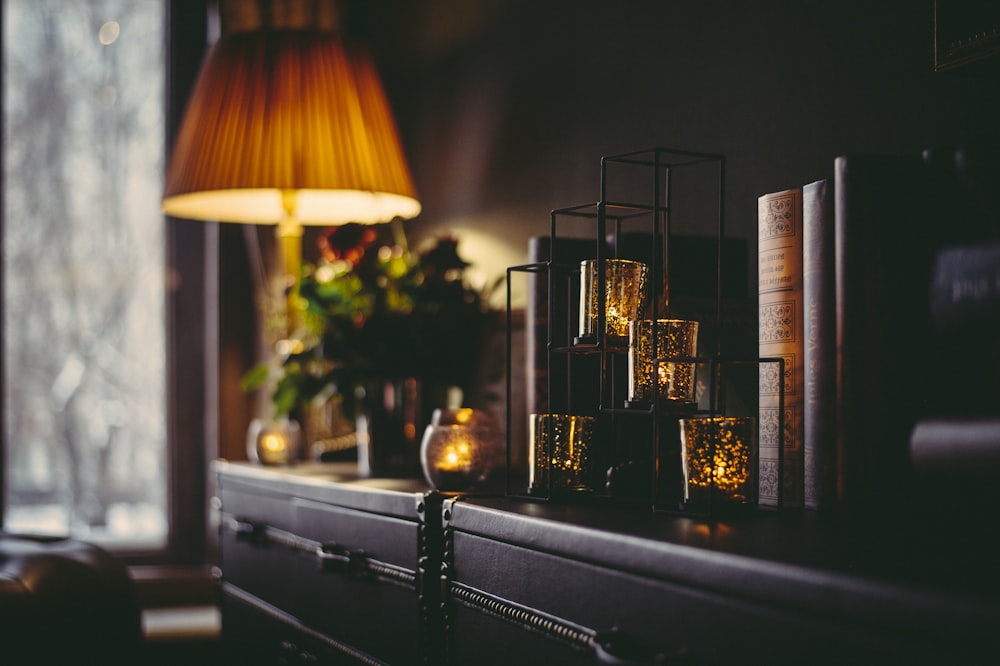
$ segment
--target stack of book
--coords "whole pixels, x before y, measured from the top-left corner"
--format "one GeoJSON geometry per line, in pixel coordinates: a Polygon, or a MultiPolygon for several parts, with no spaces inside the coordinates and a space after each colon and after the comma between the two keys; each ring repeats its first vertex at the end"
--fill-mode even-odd
{"type": "Polygon", "coordinates": [[[951,469],[963,474],[970,469],[1000,471],[1000,260],[999,208],[993,194],[999,152],[948,149],[927,151],[920,155],[846,155],[835,158],[832,176],[802,186],[761,195],[758,200],[759,356],[784,359],[781,419],[768,417],[778,408],[775,374],[761,365],[760,402],[761,504],[777,504],[775,465],[780,458],[784,475],[780,506],[878,513],[905,505],[921,487],[921,476],[951,469]],[[774,423],[784,425],[779,438],[774,423]]]}

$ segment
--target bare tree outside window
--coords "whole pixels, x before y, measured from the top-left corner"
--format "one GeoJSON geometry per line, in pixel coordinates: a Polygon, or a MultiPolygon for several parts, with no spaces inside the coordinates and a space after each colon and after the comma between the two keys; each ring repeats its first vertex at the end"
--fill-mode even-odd
{"type": "Polygon", "coordinates": [[[6,472],[4,528],[13,531],[70,534],[119,547],[152,547],[166,543],[167,503],[163,217],[160,212],[164,147],[164,7],[160,0],[3,0],[4,134],[4,364],[6,472]]]}

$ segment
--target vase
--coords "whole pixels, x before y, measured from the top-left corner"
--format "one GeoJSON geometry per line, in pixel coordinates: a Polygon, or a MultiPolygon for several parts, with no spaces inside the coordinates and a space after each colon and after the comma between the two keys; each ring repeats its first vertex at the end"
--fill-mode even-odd
{"type": "Polygon", "coordinates": [[[358,389],[359,406],[356,425],[359,475],[371,477],[421,477],[420,448],[422,436],[435,409],[448,407],[448,389],[434,382],[415,377],[402,377],[366,381],[358,389]]]}

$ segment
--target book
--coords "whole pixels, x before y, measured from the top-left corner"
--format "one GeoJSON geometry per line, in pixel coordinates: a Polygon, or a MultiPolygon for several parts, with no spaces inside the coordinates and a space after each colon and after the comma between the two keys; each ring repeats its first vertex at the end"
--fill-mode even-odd
{"type": "Polygon", "coordinates": [[[942,357],[941,372],[947,372],[947,383],[943,385],[930,415],[951,417],[1000,416],[1000,241],[994,241],[947,247],[940,250],[935,257],[930,294],[930,311],[934,327],[933,349],[942,357]]]}
{"type": "Polygon", "coordinates": [[[836,157],[834,164],[836,322],[838,505],[843,511],[863,518],[885,517],[907,508],[912,489],[908,455],[909,436],[918,418],[926,414],[940,391],[952,390],[944,368],[945,356],[931,345],[928,299],[931,265],[937,240],[933,231],[939,224],[928,218],[932,193],[920,156],[855,154],[836,157]]]}
{"type": "Polygon", "coordinates": [[[1000,320],[1000,241],[991,243],[983,243],[942,248],[936,255],[931,290],[930,307],[935,326],[938,330],[974,326],[992,326],[995,332],[1000,320]]]}
{"type": "Polygon", "coordinates": [[[909,443],[910,460],[916,474],[934,477],[953,475],[965,477],[995,478],[1000,471],[1000,416],[976,418],[932,418],[919,420],[913,430],[909,443]]]}
{"type": "Polygon", "coordinates": [[[765,362],[760,364],[759,383],[759,504],[795,508],[803,507],[803,475],[804,341],[803,291],[802,287],[803,221],[802,188],[793,188],[763,195],[758,198],[758,350],[760,358],[781,358],[784,364],[765,362]]]}
{"type": "Polygon", "coordinates": [[[803,305],[805,322],[804,373],[805,395],[803,420],[804,504],[806,508],[819,510],[831,508],[836,504],[837,458],[835,398],[836,394],[836,358],[833,182],[829,179],[822,179],[803,186],[803,305]]]}
{"type": "Polygon", "coordinates": [[[963,530],[973,533],[993,519],[995,502],[995,480],[1000,470],[1000,416],[974,417],[949,417],[921,418],[914,427],[909,444],[909,453],[914,479],[914,494],[913,509],[931,523],[938,521],[951,527],[952,531],[963,530]]]}
{"type": "Polygon", "coordinates": [[[569,347],[578,329],[578,318],[573,306],[579,302],[579,265],[581,260],[594,257],[596,253],[596,241],[580,238],[557,238],[553,248],[551,236],[536,236],[528,240],[528,264],[549,264],[549,269],[527,273],[525,320],[525,424],[529,415],[535,413],[595,413],[600,400],[599,362],[596,358],[572,357],[552,350],[569,347]]]}
{"type": "Polygon", "coordinates": [[[980,139],[974,142],[956,146],[941,146],[925,149],[922,153],[922,158],[933,182],[934,196],[931,204],[937,217],[950,223],[937,227],[936,234],[942,247],[987,242],[1000,238],[1000,189],[996,185],[1000,177],[1000,139],[980,139]]]}

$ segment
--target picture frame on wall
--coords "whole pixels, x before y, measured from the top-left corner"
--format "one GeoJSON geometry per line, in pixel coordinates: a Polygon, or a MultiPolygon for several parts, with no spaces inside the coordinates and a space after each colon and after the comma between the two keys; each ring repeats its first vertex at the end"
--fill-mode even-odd
{"type": "Polygon", "coordinates": [[[1000,52],[1000,4],[994,0],[934,0],[934,70],[939,72],[951,69],[995,55],[1000,52]]]}

